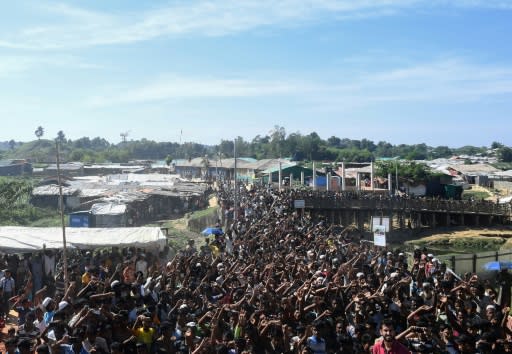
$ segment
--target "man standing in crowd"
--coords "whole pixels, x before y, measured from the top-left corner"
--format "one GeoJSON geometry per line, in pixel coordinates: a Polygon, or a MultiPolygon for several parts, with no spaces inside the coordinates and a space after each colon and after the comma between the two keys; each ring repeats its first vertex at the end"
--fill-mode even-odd
{"type": "Polygon", "coordinates": [[[9,312],[10,308],[9,299],[14,296],[16,290],[14,277],[13,279],[10,269],[3,269],[4,275],[0,280],[0,290],[2,294],[2,298],[1,311],[3,316],[8,317],[9,312]]]}
{"type": "Polygon", "coordinates": [[[396,333],[394,324],[392,320],[386,319],[381,323],[380,329],[380,333],[382,337],[382,340],[377,341],[373,347],[372,354],[412,354],[409,350],[395,338],[396,333]]]}

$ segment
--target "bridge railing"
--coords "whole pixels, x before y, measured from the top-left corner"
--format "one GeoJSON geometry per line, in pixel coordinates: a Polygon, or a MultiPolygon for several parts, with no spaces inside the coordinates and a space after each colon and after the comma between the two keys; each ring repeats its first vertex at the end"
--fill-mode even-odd
{"type": "Polygon", "coordinates": [[[325,197],[313,196],[304,196],[306,208],[315,209],[364,209],[418,211],[434,211],[456,213],[477,213],[499,215],[510,215],[510,204],[499,204],[485,201],[479,202],[443,200],[393,198],[387,199],[354,199],[338,198],[334,196],[325,197]]]}
{"type": "Polygon", "coordinates": [[[436,257],[451,267],[451,269],[457,273],[473,272],[474,273],[493,273],[491,272],[485,271],[485,264],[491,261],[509,262],[512,261],[512,251],[508,250],[502,250],[498,251],[490,251],[471,254],[442,255],[436,257]]]}

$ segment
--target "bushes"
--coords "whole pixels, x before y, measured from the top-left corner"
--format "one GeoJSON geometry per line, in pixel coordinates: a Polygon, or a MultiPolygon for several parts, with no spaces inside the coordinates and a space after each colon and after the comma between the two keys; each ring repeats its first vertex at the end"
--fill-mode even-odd
{"type": "Polygon", "coordinates": [[[32,181],[28,179],[0,178],[0,225],[39,226],[55,226],[60,225],[60,221],[59,214],[56,210],[50,209],[37,208],[29,203],[33,187],[32,181]]]}

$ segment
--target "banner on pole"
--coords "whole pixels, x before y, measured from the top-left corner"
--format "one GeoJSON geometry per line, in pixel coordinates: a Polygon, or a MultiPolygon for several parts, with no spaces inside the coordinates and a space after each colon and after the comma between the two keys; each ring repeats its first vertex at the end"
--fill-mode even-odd
{"type": "Polygon", "coordinates": [[[374,245],[378,246],[382,246],[385,247],[386,245],[386,235],[385,226],[383,225],[374,225],[374,245]]]}
{"type": "Polygon", "coordinates": [[[372,216],[372,229],[371,229],[374,233],[376,230],[376,226],[384,226],[386,234],[388,232],[390,232],[390,218],[386,216],[372,216]]]}

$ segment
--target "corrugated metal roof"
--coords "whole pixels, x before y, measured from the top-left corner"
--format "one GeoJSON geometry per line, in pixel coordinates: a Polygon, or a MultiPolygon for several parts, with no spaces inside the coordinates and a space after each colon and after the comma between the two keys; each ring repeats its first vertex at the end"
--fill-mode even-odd
{"type": "MultiPolygon", "coordinates": [[[[71,162],[69,163],[63,163],[59,166],[61,170],[79,170],[83,168],[85,166],[81,163],[77,162],[71,162]]],[[[51,164],[46,167],[46,170],[57,170],[57,165],[55,164],[51,164]]]]}
{"type": "Polygon", "coordinates": [[[272,168],[276,166],[278,166],[280,161],[283,163],[287,163],[290,161],[283,159],[262,159],[247,165],[247,168],[263,171],[272,168]]]}
{"type": "MultiPolygon", "coordinates": [[[[279,171],[279,164],[278,162],[277,166],[273,166],[261,172],[263,174],[274,173],[279,171]]],[[[281,168],[281,170],[284,170],[293,167],[300,167],[302,166],[298,166],[297,163],[282,163],[281,168]]],[[[308,168],[303,168],[306,169],[308,168]]],[[[309,170],[311,170],[310,168],[309,170]]]]}
{"type": "Polygon", "coordinates": [[[120,215],[125,213],[127,208],[126,204],[108,203],[96,203],[91,206],[91,214],[96,215],[120,215]]]}
{"type": "Polygon", "coordinates": [[[473,174],[482,175],[491,174],[502,171],[490,165],[486,164],[460,164],[462,165],[450,166],[448,167],[452,169],[453,169],[463,174],[473,174]]]}
{"type": "Polygon", "coordinates": [[[134,170],[138,170],[143,169],[146,167],[142,165],[131,165],[111,164],[94,164],[92,165],[86,165],[85,164],[84,169],[115,169],[134,170]]]}
{"type": "Polygon", "coordinates": [[[501,171],[493,173],[492,174],[492,175],[497,176],[508,177],[512,177],[512,170],[508,170],[506,171],[501,171]]]}
{"type": "MultiPolygon", "coordinates": [[[[345,168],[345,178],[349,178],[353,179],[357,178],[357,174],[360,173],[364,173],[368,174],[371,173],[371,166],[363,166],[365,167],[355,168],[345,168]]],[[[334,171],[338,176],[342,177],[342,170],[340,167],[338,170],[334,171]]]]}
{"type": "MultiPolygon", "coordinates": [[[[34,188],[32,192],[32,195],[37,196],[52,196],[59,195],[59,187],[58,185],[50,184],[52,185],[41,186],[34,188]]],[[[62,194],[67,196],[76,194],[80,191],[76,188],[72,187],[62,187],[62,194]]]]}

